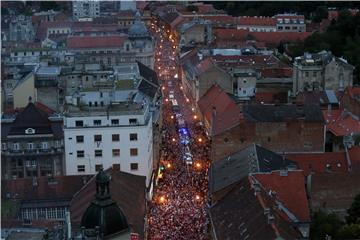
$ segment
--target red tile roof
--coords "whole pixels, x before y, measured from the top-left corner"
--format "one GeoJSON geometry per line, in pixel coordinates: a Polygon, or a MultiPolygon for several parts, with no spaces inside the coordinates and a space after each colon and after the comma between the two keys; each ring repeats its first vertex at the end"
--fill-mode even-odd
{"type": "MultiPolygon", "coordinates": [[[[56,112],[55,111],[47,106],[43,104],[40,102],[35,102],[34,105],[39,109],[44,112],[48,115],[51,115],[56,112]]],[[[4,114],[8,114],[10,115],[18,113],[22,111],[25,107],[21,108],[7,108],[3,110],[4,114]]]]}
{"type": "Polygon", "coordinates": [[[245,41],[247,37],[249,32],[248,30],[240,29],[216,29],[214,32],[215,35],[217,40],[223,39],[224,40],[241,40],[245,41]]]}
{"type": "Polygon", "coordinates": [[[350,97],[354,99],[355,98],[360,99],[360,87],[347,87],[347,89],[346,90],[350,97]]]}
{"type": "Polygon", "coordinates": [[[257,103],[264,103],[268,104],[277,103],[286,103],[287,101],[287,93],[283,92],[256,92],[255,95],[255,99],[257,103]]]}
{"type": "Polygon", "coordinates": [[[306,222],[310,222],[310,215],[309,206],[305,189],[305,185],[304,176],[302,171],[297,170],[295,171],[287,171],[287,176],[281,176],[279,171],[274,171],[270,173],[261,173],[253,175],[268,192],[271,190],[271,192],[276,191],[275,196],[279,201],[283,203],[286,208],[293,214],[294,214],[299,221],[306,222]]]}
{"type": "Polygon", "coordinates": [[[201,98],[198,102],[198,105],[202,114],[209,124],[213,124],[212,134],[215,135],[219,134],[229,129],[238,125],[241,118],[239,109],[234,101],[221,87],[217,85],[213,85],[201,98]],[[216,109],[216,116],[214,113],[214,109],[216,109]]]}
{"type": "Polygon", "coordinates": [[[250,32],[249,35],[250,35],[258,41],[268,43],[266,44],[271,44],[276,45],[281,43],[279,42],[290,42],[303,41],[312,34],[309,32],[250,32]]]}
{"type": "Polygon", "coordinates": [[[294,161],[298,164],[299,168],[303,170],[305,177],[313,172],[317,173],[330,172],[328,171],[335,172],[347,172],[348,165],[347,162],[345,152],[327,152],[323,153],[307,153],[287,154],[286,157],[288,159],[294,161]]]}
{"type": "Polygon", "coordinates": [[[197,74],[199,75],[205,72],[209,69],[214,66],[214,64],[211,58],[205,58],[196,65],[197,74]]]}
{"type": "Polygon", "coordinates": [[[250,26],[271,26],[276,27],[277,20],[275,19],[277,18],[269,17],[239,17],[238,19],[238,23],[239,25],[250,26]]]}
{"type": "Polygon", "coordinates": [[[67,39],[67,44],[68,48],[76,49],[83,48],[120,48],[122,47],[124,42],[127,37],[123,36],[72,36],[67,39]]]}
{"type": "Polygon", "coordinates": [[[288,67],[289,68],[266,68],[261,70],[261,73],[262,77],[269,78],[291,78],[293,73],[293,72],[292,68],[288,67]]]}
{"type": "Polygon", "coordinates": [[[353,134],[360,134],[360,122],[359,118],[346,110],[333,110],[329,111],[324,109],[323,114],[326,123],[327,129],[331,132],[336,136],[347,136],[353,134]]]}

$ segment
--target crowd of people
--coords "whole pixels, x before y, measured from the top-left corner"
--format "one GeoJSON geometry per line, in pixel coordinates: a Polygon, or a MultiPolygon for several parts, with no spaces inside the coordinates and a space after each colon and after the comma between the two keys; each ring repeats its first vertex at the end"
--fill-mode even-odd
{"type": "MultiPolygon", "coordinates": [[[[208,239],[207,192],[208,187],[209,147],[208,141],[202,127],[199,123],[199,120],[193,118],[194,114],[187,99],[183,94],[177,81],[171,88],[167,87],[162,88],[163,98],[163,123],[162,150],[160,162],[162,172],[158,179],[157,184],[154,190],[153,199],[150,203],[148,217],[148,236],[150,240],[177,239],[193,240],[208,239]],[[188,134],[190,141],[186,143],[181,142],[181,132],[177,123],[176,118],[180,115],[186,122],[186,134],[188,134]],[[174,112],[171,106],[171,102],[164,99],[169,95],[169,90],[174,91],[176,99],[179,103],[180,108],[179,112],[174,112]],[[192,163],[190,164],[184,160],[185,149],[186,145],[190,149],[192,156],[192,163]]],[[[173,69],[174,63],[168,61],[167,66],[161,66],[162,69],[166,68],[173,69]]],[[[166,83],[170,79],[163,75],[163,86],[167,86],[166,83]]],[[[164,44],[161,50],[166,50],[166,45],[164,44]]]]}

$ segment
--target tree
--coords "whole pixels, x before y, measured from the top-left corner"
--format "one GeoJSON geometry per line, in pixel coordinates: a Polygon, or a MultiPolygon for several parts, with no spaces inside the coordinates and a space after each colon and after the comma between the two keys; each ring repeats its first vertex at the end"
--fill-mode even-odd
{"type": "Polygon", "coordinates": [[[353,224],[349,225],[346,225],[339,231],[338,236],[339,239],[359,239],[360,237],[360,224],[353,224]]]}
{"type": "Polygon", "coordinates": [[[326,6],[322,5],[323,6],[318,6],[315,11],[313,15],[312,21],[313,20],[315,22],[321,22],[322,19],[326,19],[328,16],[328,10],[326,6]]]}
{"type": "Polygon", "coordinates": [[[310,235],[311,239],[319,239],[324,240],[327,235],[332,237],[336,237],[338,231],[344,223],[334,214],[328,214],[320,211],[315,213],[313,219],[310,231],[310,235]]]}
{"type": "Polygon", "coordinates": [[[358,194],[355,198],[351,206],[348,210],[348,217],[346,219],[348,224],[360,224],[360,194],[358,194]]]}
{"type": "Polygon", "coordinates": [[[193,5],[188,5],[186,8],[187,11],[192,12],[198,12],[198,10],[199,10],[197,6],[193,5]]]}

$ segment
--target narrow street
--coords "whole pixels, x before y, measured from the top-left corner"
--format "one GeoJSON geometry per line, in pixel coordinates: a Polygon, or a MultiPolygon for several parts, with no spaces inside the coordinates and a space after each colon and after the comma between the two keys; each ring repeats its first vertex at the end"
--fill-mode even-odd
{"type": "Polygon", "coordinates": [[[209,164],[208,155],[209,149],[206,136],[198,118],[193,111],[190,100],[186,98],[182,90],[181,81],[177,75],[179,71],[175,61],[176,57],[176,42],[162,29],[154,25],[151,30],[155,33],[157,40],[157,46],[155,63],[155,68],[161,81],[163,100],[163,122],[160,165],[161,172],[158,176],[158,183],[154,190],[153,200],[149,205],[149,215],[148,220],[149,232],[149,239],[159,240],[162,239],[184,239],[189,240],[194,239],[208,239],[207,192],[208,186],[207,177],[209,164]]]}

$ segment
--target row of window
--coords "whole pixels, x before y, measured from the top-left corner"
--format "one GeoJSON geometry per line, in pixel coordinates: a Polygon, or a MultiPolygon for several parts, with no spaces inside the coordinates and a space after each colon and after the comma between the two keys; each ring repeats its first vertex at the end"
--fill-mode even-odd
{"type": "MultiPolygon", "coordinates": [[[[134,171],[138,170],[138,163],[130,163],[130,170],[134,171]]],[[[85,170],[85,165],[77,165],[77,171],[80,172],[85,172],[86,168],[85,170]]],[[[95,171],[97,172],[101,170],[99,169],[103,169],[103,165],[101,164],[96,164],[95,167],[95,171]]],[[[113,169],[117,171],[120,171],[120,164],[113,164],[113,169]]]]}
{"type": "MultiPolygon", "coordinates": [[[[130,148],[130,156],[138,156],[138,148],[130,148]]],[[[120,149],[112,149],[112,156],[115,157],[119,157],[120,155],[120,149]]],[[[82,158],[85,157],[85,151],[83,150],[77,150],[77,156],[78,158],[82,158]]],[[[94,153],[95,157],[102,157],[103,155],[103,151],[98,149],[99,150],[94,150],[94,153]]],[[[71,152],[70,155],[72,154],[71,152]]]]}
{"type": "MultiPolygon", "coordinates": [[[[47,142],[41,142],[41,145],[39,147],[35,147],[37,146],[32,142],[28,142],[30,143],[27,143],[27,148],[25,148],[29,150],[38,149],[49,149],[49,143],[47,142]]],[[[20,150],[20,143],[13,143],[12,148],[12,150],[20,150]]],[[[59,141],[55,141],[54,143],[54,147],[58,147],[60,146],[60,142],[59,141]]],[[[2,148],[4,151],[7,147],[8,146],[7,143],[2,143],[2,148]]]]}
{"type": "Polygon", "coordinates": [[[64,219],[65,217],[65,208],[63,207],[56,207],[52,208],[26,208],[21,211],[22,219],[64,219]]]}
{"type": "MultiPolygon", "coordinates": [[[[136,133],[130,133],[129,136],[130,141],[137,141],[138,139],[138,134],[136,133]]],[[[120,134],[112,134],[112,141],[115,142],[119,142],[120,140],[120,134]]],[[[76,136],[76,142],[79,143],[84,143],[84,136],[82,135],[78,135],[80,136],[76,136]]],[[[102,135],[94,135],[94,142],[101,142],[102,140],[102,135]]],[[[70,137],[69,139],[71,139],[70,137]]]]}
{"type": "MultiPolygon", "coordinates": [[[[130,118],[129,121],[129,125],[136,125],[138,124],[138,120],[135,118],[130,118]]],[[[82,127],[84,126],[84,122],[81,120],[76,120],[75,122],[75,126],[78,127],[82,127]]],[[[93,125],[96,126],[101,126],[102,122],[101,120],[93,120],[93,125]]],[[[119,119],[111,119],[111,125],[119,125],[119,119]]],[[[95,106],[97,106],[97,102],[94,103],[96,103],[95,106]]],[[[89,106],[93,105],[89,103],[89,106]]],[[[102,103],[101,105],[103,106],[103,102],[100,103],[102,103]]]]}

